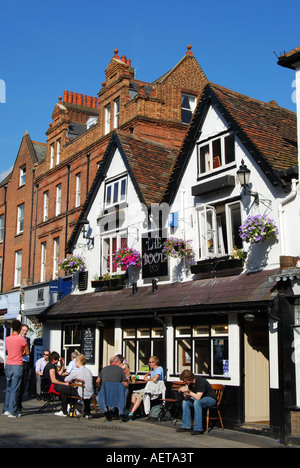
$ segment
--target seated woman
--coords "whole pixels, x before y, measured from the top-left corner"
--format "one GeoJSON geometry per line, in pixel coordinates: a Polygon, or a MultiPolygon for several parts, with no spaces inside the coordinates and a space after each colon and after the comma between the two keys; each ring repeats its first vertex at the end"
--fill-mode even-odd
{"type": "Polygon", "coordinates": [[[144,389],[137,391],[133,392],[131,399],[131,403],[129,415],[129,419],[132,419],[133,415],[143,400],[144,406],[145,414],[148,415],[150,411],[150,399],[156,398],[165,391],[164,380],[164,372],[162,367],[158,365],[159,363],[159,358],[155,356],[151,356],[149,360],[150,371],[144,376],[144,379],[147,383],[144,389]]]}
{"type": "Polygon", "coordinates": [[[70,382],[76,380],[82,380],[85,382],[84,393],[82,392],[82,388],[78,386],[77,390],[79,397],[83,398],[84,406],[84,415],[88,417],[90,414],[90,404],[91,398],[94,394],[93,381],[93,377],[91,371],[85,366],[86,362],[86,358],[83,354],[79,354],[75,359],[75,368],[70,375],[65,378],[65,382],[70,382]]]}

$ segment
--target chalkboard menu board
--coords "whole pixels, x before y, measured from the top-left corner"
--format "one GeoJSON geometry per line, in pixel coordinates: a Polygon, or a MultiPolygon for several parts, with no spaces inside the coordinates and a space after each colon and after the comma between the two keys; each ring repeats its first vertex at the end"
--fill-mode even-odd
{"type": "Polygon", "coordinates": [[[84,326],[82,330],[82,353],[85,355],[87,364],[94,364],[95,362],[95,327],[84,326]]]}

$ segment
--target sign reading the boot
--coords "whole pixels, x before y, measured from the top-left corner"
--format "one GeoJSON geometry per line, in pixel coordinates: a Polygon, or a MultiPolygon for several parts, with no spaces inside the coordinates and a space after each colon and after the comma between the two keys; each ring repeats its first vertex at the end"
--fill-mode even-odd
{"type": "Polygon", "coordinates": [[[168,275],[168,263],[165,256],[163,252],[163,244],[166,239],[163,235],[162,231],[155,232],[150,232],[142,238],[142,278],[152,278],[157,277],[164,276],[168,275]]]}

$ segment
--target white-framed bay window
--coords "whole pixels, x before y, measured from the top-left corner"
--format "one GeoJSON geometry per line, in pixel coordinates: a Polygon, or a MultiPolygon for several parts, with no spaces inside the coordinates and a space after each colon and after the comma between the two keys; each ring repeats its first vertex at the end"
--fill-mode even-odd
{"type": "Polygon", "coordinates": [[[230,254],[233,248],[233,247],[242,248],[243,246],[242,240],[239,235],[239,228],[241,225],[241,206],[240,201],[214,206],[204,204],[196,206],[198,235],[198,260],[210,257],[222,256],[230,254]]]}
{"type": "Polygon", "coordinates": [[[102,275],[107,273],[112,274],[126,269],[122,267],[122,268],[115,266],[114,261],[114,256],[117,249],[122,248],[127,248],[127,230],[122,232],[107,234],[103,235],[101,241],[102,245],[102,249],[101,262],[102,260],[101,269],[102,275]]]}
{"type": "Polygon", "coordinates": [[[164,333],[162,327],[154,327],[146,326],[142,327],[128,326],[123,327],[123,354],[128,363],[130,370],[135,373],[140,372],[147,372],[149,368],[149,356],[158,356],[160,360],[160,365],[164,365],[165,358],[164,353],[164,344],[163,339],[164,333]]]}
{"type": "Polygon", "coordinates": [[[126,176],[120,177],[111,181],[107,182],[105,186],[105,209],[110,207],[121,203],[126,202],[127,196],[127,174],[126,176]]]}
{"type": "Polygon", "coordinates": [[[198,149],[198,176],[208,173],[217,169],[231,164],[235,162],[235,139],[233,133],[226,133],[221,135],[210,138],[202,142],[199,142],[197,149],[198,149]]]}

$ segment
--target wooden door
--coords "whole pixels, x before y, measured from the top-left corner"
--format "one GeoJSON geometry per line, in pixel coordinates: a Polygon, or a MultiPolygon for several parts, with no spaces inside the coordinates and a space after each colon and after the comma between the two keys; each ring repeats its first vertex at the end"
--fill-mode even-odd
{"type": "Polygon", "coordinates": [[[256,422],[262,424],[269,424],[269,387],[270,383],[269,374],[269,351],[268,324],[267,320],[256,319],[254,322],[245,322],[244,333],[244,350],[245,394],[245,422],[252,423],[256,422]]]}

